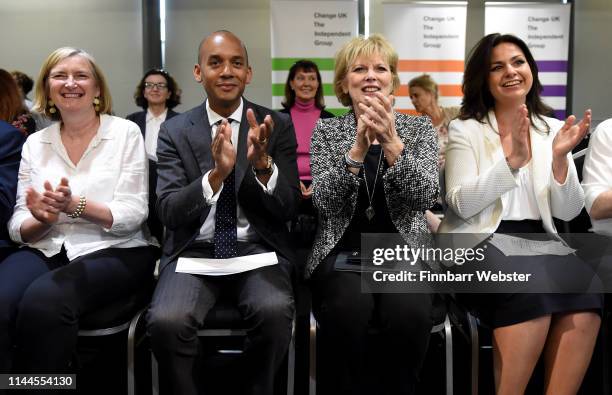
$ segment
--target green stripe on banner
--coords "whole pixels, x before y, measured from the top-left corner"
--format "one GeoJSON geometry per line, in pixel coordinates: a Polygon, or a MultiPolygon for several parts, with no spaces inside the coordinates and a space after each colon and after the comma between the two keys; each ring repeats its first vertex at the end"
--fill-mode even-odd
{"type": "MultiPolygon", "coordinates": [[[[284,96],[284,92],[285,84],[283,83],[274,83],[276,84],[272,84],[272,95],[275,96],[284,96]]],[[[335,96],[335,94],[332,83],[324,83],[323,86],[323,90],[324,96],[335,96]]]]}
{"type": "MultiPolygon", "coordinates": [[[[272,71],[289,70],[293,64],[302,59],[307,59],[305,58],[272,58],[272,71]]],[[[322,71],[334,71],[334,58],[306,58],[317,64],[318,68],[322,71]]]]}
{"type": "Polygon", "coordinates": [[[340,116],[345,114],[351,109],[347,108],[327,108],[326,106],[325,110],[330,112],[336,116],[340,116]]]}

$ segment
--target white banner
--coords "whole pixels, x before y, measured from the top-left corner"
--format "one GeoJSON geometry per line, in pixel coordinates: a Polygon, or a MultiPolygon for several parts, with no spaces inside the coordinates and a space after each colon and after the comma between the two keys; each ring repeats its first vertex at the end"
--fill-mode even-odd
{"type": "Polygon", "coordinates": [[[401,87],[395,94],[399,97],[395,107],[399,112],[416,113],[409,99],[407,84],[409,80],[424,73],[429,74],[439,85],[440,102],[445,106],[460,105],[462,96],[461,87],[464,65],[466,19],[467,9],[467,2],[461,2],[427,3],[408,3],[404,4],[384,3],[383,8],[385,24],[384,35],[391,41],[398,53],[400,59],[399,67],[401,87]]]}
{"type": "Polygon", "coordinates": [[[526,42],[538,65],[539,75],[544,88],[542,94],[544,102],[554,108],[556,117],[562,119],[566,117],[567,76],[568,70],[570,20],[571,4],[538,4],[521,3],[515,4],[487,2],[485,6],[485,33],[509,33],[519,37],[526,42]]]}
{"type": "Polygon", "coordinates": [[[346,41],[358,35],[358,1],[305,1],[271,1],[271,43],[273,108],[282,108],[281,103],[284,97],[284,87],[289,69],[298,59],[308,59],[314,61],[318,66],[321,72],[327,110],[336,113],[341,113],[346,111],[338,102],[335,97],[332,86],[335,54],[346,41]]]}

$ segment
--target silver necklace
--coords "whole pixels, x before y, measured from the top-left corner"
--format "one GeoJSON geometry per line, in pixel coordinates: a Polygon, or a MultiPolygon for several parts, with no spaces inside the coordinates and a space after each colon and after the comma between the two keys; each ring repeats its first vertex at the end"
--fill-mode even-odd
{"type": "Polygon", "coordinates": [[[373,199],[376,187],[376,184],[382,160],[383,152],[381,147],[381,152],[380,152],[378,164],[376,169],[376,173],[373,186],[372,194],[370,194],[368,185],[367,181],[365,163],[364,161],[363,176],[369,203],[369,205],[365,210],[365,214],[369,221],[371,221],[375,215],[375,211],[373,207],[373,199]]]}

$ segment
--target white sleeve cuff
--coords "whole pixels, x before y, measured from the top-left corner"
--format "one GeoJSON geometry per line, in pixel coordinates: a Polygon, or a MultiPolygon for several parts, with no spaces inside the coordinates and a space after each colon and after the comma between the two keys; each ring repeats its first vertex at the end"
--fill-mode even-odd
{"type": "Polygon", "coordinates": [[[262,184],[257,177],[258,176],[255,176],[256,182],[261,186],[265,193],[269,195],[273,194],[274,190],[276,186],[279,172],[278,173],[278,168],[274,163],[273,167],[273,171],[271,176],[267,183],[267,185],[262,184]]]}
{"type": "Polygon", "coordinates": [[[223,183],[215,195],[211,186],[208,179],[209,175],[212,170],[207,171],[202,178],[202,184],[203,194],[205,201],[207,205],[215,205],[223,188],[223,183]]]}

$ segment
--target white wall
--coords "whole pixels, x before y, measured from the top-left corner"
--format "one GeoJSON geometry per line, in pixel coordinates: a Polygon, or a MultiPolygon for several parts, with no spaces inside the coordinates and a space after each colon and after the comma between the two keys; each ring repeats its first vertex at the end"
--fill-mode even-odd
{"type": "MultiPolygon", "coordinates": [[[[114,104],[115,114],[123,116],[138,109],[133,102],[133,92],[142,75],[142,47],[141,0],[106,0],[102,1],[54,0],[0,0],[0,53],[3,54],[0,61],[0,67],[10,71],[15,69],[25,72],[36,80],[43,61],[54,49],[64,46],[80,47],[94,56],[108,80],[114,104]]],[[[34,91],[29,96],[33,98],[34,91]]]]}
{"type": "Polygon", "coordinates": [[[245,97],[264,106],[271,106],[271,80],[269,0],[238,0],[216,1],[180,0],[167,0],[165,67],[178,82],[183,91],[181,104],[176,111],[183,112],[202,103],[205,97],[204,87],[194,81],[192,72],[197,59],[197,51],[200,41],[210,33],[222,29],[232,31],[245,43],[249,56],[249,62],[253,70],[253,78],[251,84],[247,86],[245,97]]]}
{"type": "Polygon", "coordinates": [[[575,25],[573,60],[574,73],[573,78],[573,112],[580,115],[585,108],[592,108],[594,123],[598,123],[608,118],[612,118],[612,1],[608,0],[575,0],[575,25]]]}

